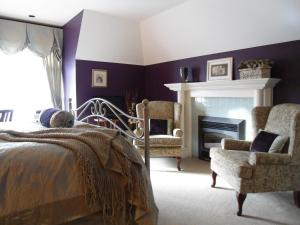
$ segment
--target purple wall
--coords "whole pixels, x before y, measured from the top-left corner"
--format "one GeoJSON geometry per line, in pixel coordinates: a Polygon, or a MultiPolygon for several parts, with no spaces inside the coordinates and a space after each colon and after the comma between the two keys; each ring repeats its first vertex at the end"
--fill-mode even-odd
{"type": "Polygon", "coordinates": [[[133,65],[116,63],[112,63],[92,61],[80,60],[76,60],[76,77],[77,105],[79,106],[87,100],[93,97],[114,96],[125,96],[126,91],[131,90],[138,89],[139,97],[141,101],[144,96],[144,92],[143,88],[144,82],[144,66],[133,65]],[[103,69],[107,70],[107,88],[92,88],[92,69],[103,69]]]}
{"type": "Polygon", "coordinates": [[[206,66],[207,60],[216,59],[226,57],[233,57],[234,63],[233,79],[239,79],[238,66],[241,61],[248,59],[268,58],[274,60],[275,64],[272,69],[272,77],[281,79],[280,83],[274,88],[274,104],[284,103],[287,102],[300,103],[300,41],[295,41],[282,43],[245,49],[196,57],[169,62],[151,65],[145,67],[145,97],[151,100],[169,100],[176,101],[176,93],[167,89],[164,85],[166,83],[171,83],[180,82],[179,73],[179,67],[184,66],[189,67],[189,81],[206,81],[206,66]]]}
{"type": "Polygon", "coordinates": [[[66,106],[68,106],[68,98],[73,97],[71,93],[76,93],[77,107],[90,98],[98,96],[124,96],[127,91],[137,89],[139,94],[139,100],[142,100],[144,96],[144,66],[133,65],[114,63],[99,62],[82,60],[75,60],[83,13],[83,11],[76,16],[64,25],[64,47],[63,70],[65,101],[66,106]],[[108,84],[106,88],[91,88],[92,80],[92,69],[106,69],[108,72],[108,84]]]}
{"type": "Polygon", "coordinates": [[[124,96],[127,90],[139,89],[140,100],[145,97],[151,100],[169,100],[176,101],[176,93],[169,90],[163,85],[166,83],[175,83],[180,82],[179,73],[179,68],[184,66],[189,68],[189,81],[206,81],[206,61],[225,57],[233,57],[234,63],[233,79],[239,79],[239,75],[237,67],[241,61],[248,59],[268,58],[274,60],[275,64],[272,69],[272,77],[280,78],[281,80],[274,90],[274,104],[289,102],[300,103],[300,79],[298,75],[300,72],[300,40],[252,48],[238,50],[202,56],[145,66],[132,65],[115,63],[80,60],[75,59],[83,12],[81,12],[64,26],[64,52],[63,67],[65,95],[65,102],[76,90],[77,105],[81,104],[88,99],[97,96],[124,96]],[[108,88],[91,88],[92,69],[104,69],[108,70],[108,88]]]}
{"type": "Polygon", "coordinates": [[[64,25],[63,30],[63,41],[64,45],[63,50],[63,73],[64,89],[65,97],[64,101],[66,106],[68,106],[68,100],[71,96],[72,91],[76,88],[75,84],[76,78],[75,63],[75,59],[77,47],[80,31],[81,24],[83,13],[83,11],[76,16],[72,19],[66,24],[64,25]]]}

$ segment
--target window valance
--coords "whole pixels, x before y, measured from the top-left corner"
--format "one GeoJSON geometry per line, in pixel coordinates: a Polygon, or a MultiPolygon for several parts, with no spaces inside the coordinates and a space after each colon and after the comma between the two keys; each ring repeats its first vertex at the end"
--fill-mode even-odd
{"type": "Polygon", "coordinates": [[[0,19],[0,47],[4,52],[8,54],[12,54],[22,50],[27,47],[32,51],[44,58],[46,57],[53,51],[58,59],[61,60],[62,56],[63,38],[63,33],[62,29],[32,24],[13,21],[0,19]]]}

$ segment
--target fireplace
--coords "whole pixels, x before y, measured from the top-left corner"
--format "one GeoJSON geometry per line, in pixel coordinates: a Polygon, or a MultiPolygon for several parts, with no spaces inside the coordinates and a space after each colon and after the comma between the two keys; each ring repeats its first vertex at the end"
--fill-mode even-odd
{"type": "MultiPolygon", "coordinates": [[[[164,85],[172,91],[177,91],[177,101],[182,104],[182,117],[180,125],[184,132],[183,139],[183,157],[190,157],[198,155],[198,137],[193,138],[194,134],[198,134],[197,117],[193,122],[193,115],[202,115],[230,118],[240,118],[229,113],[223,116],[223,113],[213,114],[207,114],[205,109],[204,111],[198,114],[193,111],[193,99],[198,98],[230,98],[234,99],[247,98],[251,98],[252,100],[251,108],[258,106],[272,106],[273,98],[273,89],[280,79],[272,78],[263,78],[259,79],[237,80],[226,80],[203,82],[180,83],[166,84],[164,85]]],[[[252,133],[251,126],[247,121],[248,130],[252,133]]],[[[244,114],[243,112],[239,112],[240,116],[244,114]]],[[[221,104],[226,105],[226,101],[221,104]]],[[[240,103],[237,100],[237,105],[240,103]]],[[[246,136],[251,141],[251,137],[249,138],[246,136]]],[[[245,119],[244,117],[239,119],[245,119]]]]}
{"type": "Polygon", "coordinates": [[[198,116],[198,143],[199,159],[209,159],[209,149],[212,147],[220,147],[222,138],[230,138],[244,140],[245,138],[245,127],[246,123],[245,120],[218,117],[202,116],[198,116]]]}

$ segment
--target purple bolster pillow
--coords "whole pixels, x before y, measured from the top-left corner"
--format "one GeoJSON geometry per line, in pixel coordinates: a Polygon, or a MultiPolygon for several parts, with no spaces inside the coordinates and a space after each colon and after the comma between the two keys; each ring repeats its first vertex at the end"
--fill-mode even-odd
{"type": "Polygon", "coordinates": [[[50,121],[53,114],[61,110],[59,109],[54,108],[51,108],[47,109],[41,112],[40,119],[40,123],[44,126],[49,128],[50,126],[50,121]]]}

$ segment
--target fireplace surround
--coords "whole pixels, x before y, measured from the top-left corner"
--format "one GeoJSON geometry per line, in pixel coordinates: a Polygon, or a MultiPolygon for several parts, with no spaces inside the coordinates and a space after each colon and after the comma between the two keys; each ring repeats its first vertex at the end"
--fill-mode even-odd
{"type": "MultiPolygon", "coordinates": [[[[181,128],[184,132],[183,143],[184,141],[184,153],[183,157],[192,157],[192,126],[198,125],[192,123],[192,99],[199,97],[206,97],[247,98],[253,98],[253,107],[258,106],[273,106],[273,89],[280,80],[275,78],[260,78],[262,79],[240,80],[233,80],[211,81],[205,82],[183,83],[179,83],[165,84],[166,87],[173,91],[177,91],[177,101],[182,104],[182,117],[181,128]]],[[[209,116],[208,114],[203,116],[209,116]]]]}

